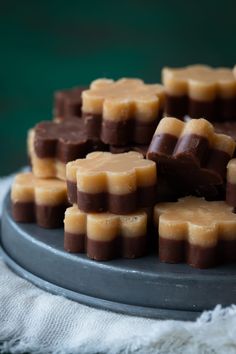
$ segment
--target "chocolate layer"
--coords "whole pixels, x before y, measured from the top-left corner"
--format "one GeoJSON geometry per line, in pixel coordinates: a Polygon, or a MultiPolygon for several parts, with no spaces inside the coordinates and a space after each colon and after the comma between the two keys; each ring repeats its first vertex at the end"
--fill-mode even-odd
{"type": "Polygon", "coordinates": [[[102,241],[98,241],[88,238],[87,239],[87,256],[92,259],[99,261],[105,261],[114,259],[119,257],[121,252],[120,253],[121,247],[121,240],[120,238],[116,238],[111,241],[106,241],[108,242],[102,241]]]}
{"type": "MultiPolygon", "coordinates": [[[[134,128],[134,120],[132,119],[121,121],[116,122],[108,120],[103,119],[101,134],[101,140],[106,144],[121,145],[125,145],[133,141],[133,137],[131,136],[131,132],[133,132],[134,128]]],[[[147,142],[143,141],[145,142],[136,142],[145,144],[147,142]]]]}
{"type": "Polygon", "coordinates": [[[236,119],[236,97],[230,98],[218,98],[211,101],[205,101],[195,100],[186,96],[175,96],[167,94],[165,104],[165,111],[167,116],[171,116],[183,119],[185,115],[187,115],[192,118],[204,118],[210,121],[220,121],[218,122],[227,121],[232,121],[236,119]]]}
{"type": "Polygon", "coordinates": [[[100,139],[101,131],[102,120],[102,116],[100,115],[91,114],[83,113],[83,117],[85,125],[86,133],[89,139],[100,139]]]}
{"type": "Polygon", "coordinates": [[[126,258],[136,258],[141,257],[145,255],[147,251],[147,240],[146,236],[147,235],[133,238],[123,237],[117,237],[110,241],[99,241],[88,238],[84,235],[78,235],[65,232],[64,241],[64,247],[66,251],[74,253],[86,253],[89,258],[99,261],[106,261],[121,257],[126,258]]]}
{"type": "Polygon", "coordinates": [[[203,197],[208,201],[216,201],[225,200],[226,191],[225,184],[226,183],[223,183],[219,185],[212,185],[198,186],[195,190],[193,194],[198,197],[203,197]]]}
{"type": "MultiPolygon", "coordinates": [[[[213,121],[216,116],[216,111],[217,101],[201,101],[190,98],[188,100],[187,114],[192,118],[204,118],[210,121],[213,121]]],[[[223,117],[219,116],[218,115],[218,119],[223,120],[223,117]]],[[[221,111],[217,113],[221,115],[221,111]]]]}
{"type": "Polygon", "coordinates": [[[121,252],[122,256],[122,257],[130,259],[135,258],[141,257],[147,254],[147,237],[145,234],[144,236],[134,237],[126,237],[122,238],[121,252]]]}
{"type": "Polygon", "coordinates": [[[168,179],[174,179],[178,185],[190,186],[194,189],[199,186],[203,186],[208,184],[213,185],[222,184],[224,181],[227,163],[231,156],[226,152],[215,149],[210,149],[209,144],[207,139],[197,134],[187,134],[178,139],[174,135],[168,134],[161,134],[159,135],[154,135],[147,154],[147,158],[157,162],[160,173],[168,179]]]}
{"type": "Polygon", "coordinates": [[[158,155],[171,155],[173,152],[178,140],[178,138],[174,135],[164,133],[162,134],[154,135],[149,148],[148,151],[148,158],[152,160],[156,157],[158,151],[158,155]]]}
{"type": "Polygon", "coordinates": [[[56,158],[62,162],[65,163],[72,161],[76,159],[85,157],[87,153],[96,150],[102,150],[105,148],[103,142],[96,140],[97,141],[92,141],[87,138],[85,126],[83,120],[79,120],[74,118],[71,118],[58,123],[47,121],[37,124],[34,130],[35,133],[34,138],[34,150],[38,158],[56,158]]]}
{"type": "Polygon", "coordinates": [[[36,217],[37,223],[40,227],[47,228],[58,228],[63,226],[64,214],[66,209],[68,205],[62,204],[59,205],[48,206],[46,205],[36,205],[36,217]]]}
{"type": "MultiPolygon", "coordinates": [[[[108,211],[115,214],[127,214],[135,211],[140,208],[150,207],[154,205],[156,200],[156,186],[151,186],[147,187],[141,187],[135,192],[123,195],[110,194],[106,193],[85,193],[77,190],[77,201],[78,207],[82,210],[86,212],[99,212],[108,211]]],[[[70,196],[70,201],[74,201],[75,199],[74,195],[72,196],[75,187],[70,184],[68,194],[70,196]]]]}
{"type": "Polygon", "coordinates": [[[227,181],[226,188],[226,201],[227,203],[235,208],[236,208],[236,184],[228,182],[227,181]]]}
{"type": "Polygon", "coordinates": [[[34,202],[13,202],[11,203],[12,207],[12,213],[13,217],[16,222],[30,223],[35,222],[35,206],[34,202]]]}
{"type": "Polygon", "coordinates": [[[62,119],[66,119],[74,117],[81,117],[82,97],[81,98],[82,92],[87,88],[79,87],[75,87],[75,88],[64,90],[59,91],[55,92],[54,99],[54,116],[57,118],[62,119]]]}
{"type": "Polygon", "coordinates": [[[75,234],[67,232],[65,232],[64,235],[64,248],[67,252],[76,253],[84,253],[86,248],[86,235],[84,234],[75,234]]]}
{"type": "Polygon", "coordinates": [[[209,268],[222,263],[236,262],[236,240],[227,241],[225,240],[220,240],[216,246],[212,247],[206,247],[190,244],[186,241],[182,241],[172,240],[161,237],[159,239],[159,257],[161,262],[172,263],[178,263],[185,262],[193,267],[202,269],[209,268]]]}
{"type": "Polygon", "coordinates": [[[103,119],[101,115],[96,115],[88,113],[83,113],[86,129],[89,138],[94,139],[94,138],[101,139],[105,144],[123,146],[133,143],[138,144],[144,145],[149,143],[154,132],[157,124],[162,116],[163,112],[160,112],[158,116],[154,121],[146,123],[139,121],[135,119],[129,119],[122,121],[116,121],[118,122],[103,119]]]}
{"type": "Polygon", "coordinates": [[[64,218],[64,213],[68,205],[63,204],[51,206],[45,205],[36,205],[32,202],[12,202],[12,211],[13,217],[16,222],[30,223],[35,222],[41,227],[46,228],[57,228],[62,226],[64,218]]]}
{"type": "Polygon", "coordinates": [[[229,121],[225,122],[212,122],[213,125],[216,132],[216,133],[225,134],[231,136],[236,142],[236,122],[234,121],[229,121]]]}
{"type": "Polygon", "coordinates": [[[136,151],[140,153],[145,157],[148,149],[148,145],[138,145],[120,146],[110,145],[109,150],[111,153],[116,154],[123,153],[131,151],[136,151]]]}
{"type": "Polygon", "coordinates": [[[223,179],[226,174],[226,168],[227,164],[230,159],[230,155],[224,151],[223,151],[216,149],[210,149],[207,161],[205,167],[207,169],[210,171],[215,171],[212,173],[216,173],[215,172],[221,176],[222,178],[223,179]]]}
{"type": "Polygon", "coordinates": [[[206,152],[209,148],[209,144],[208,139],[202,136],[195,134],[186,134],[179,138],[177,143],[173,152],[173,156],[181,159],[184,161],[194,160],[194,162],[203,164],[206,159],[206,152]]]}
{"type": "Polygon", "coordinates": [[[177,96],[166,94],[165,105],[165,112],[166,116],[169,116],[178,118],[182,119],[187,113],[186,112],[188,104],[188,97],[186,96],[177,96]]]}

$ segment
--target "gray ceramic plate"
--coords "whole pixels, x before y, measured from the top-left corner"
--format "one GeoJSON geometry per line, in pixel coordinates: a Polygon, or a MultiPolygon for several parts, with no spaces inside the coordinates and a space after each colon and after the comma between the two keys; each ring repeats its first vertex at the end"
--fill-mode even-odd
{"type": "Polygon", "coordinates": [[[119,259],[107,262],[96,262],[89,259],[84,255],[66,253],[63,249],[63,229],[49,230],[43,229],[34,224],[18,224],[13,221],[10,210],[10,200],[8,195],[4,204],[2,220],[2,234],[1,239],[3,256],[10,267],[19,274],[40,287],[53,293],[61,295],[87,305],[132,315],[156,318],[167,318],[189,320],[195,319],[203,310],[211,309],[218,304],[225,306],[236,302],[236,266],[223,266],[207,270],[200,270],[194,269],[184,264],[173,265],[160,263],[156,254],[134,260],[119,259]]]}

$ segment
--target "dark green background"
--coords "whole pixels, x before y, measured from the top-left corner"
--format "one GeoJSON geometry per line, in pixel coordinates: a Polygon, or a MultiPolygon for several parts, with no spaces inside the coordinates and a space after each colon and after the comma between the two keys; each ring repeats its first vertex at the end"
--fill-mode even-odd
{"type": "Polygon", "coordinates": [[[107,77],[136,76],[151,82],[160,81],[160,70],[164,65],[177,66],[200,62],[215,65],[233,66],[236,61],[236,8],[235,1],[160,1],[156,0],[96,1],[32,1],[0,0],[0,115],[1,123],[0,134],[1,160],[0,175],[6,174],[25,164],[25,138],[27,129],[39,121],[51,118],[53,90],[79,84],[83,85],[98,77],[107,77]]]}

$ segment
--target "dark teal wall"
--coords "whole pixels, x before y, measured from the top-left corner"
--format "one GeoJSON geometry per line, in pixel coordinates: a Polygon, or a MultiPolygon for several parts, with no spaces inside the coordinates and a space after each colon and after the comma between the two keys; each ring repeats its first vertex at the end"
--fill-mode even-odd
{"type": "Polygon", "coordinates": [[[49,119],[51,115],[52,94],[55,89],[80,84],[88,84],[93,78],[105,77],[137,76],[151,82],[160,81],[160,70],[165,65],[176,66],[199,62],[214,65],[233,66],[236,61],[236,1],[180,1],[137,0],[115,1],[58,1],[0,0],[0,113],[1,127],[0,132],[1,162],[0,175],[8,173],[25,163],[25,137],[27,129],[40,120],[49,119]]]}

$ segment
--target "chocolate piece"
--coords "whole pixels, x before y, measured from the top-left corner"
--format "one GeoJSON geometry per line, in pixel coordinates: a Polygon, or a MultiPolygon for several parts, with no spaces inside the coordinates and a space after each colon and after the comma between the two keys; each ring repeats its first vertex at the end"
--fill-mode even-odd
{"type": "Polygon", "coordinates": [[[11,192],[12,214],[15,221],[28,223],[35,222],[41,227],[48,228],[54,228],[61,227],[63,224],[64,213],[68,205],[67,197],[66,184],[65,182],[55,179],[38,179],[30,173],[23,173],[16,175],[15,179],[12,186],[11,192]]]}
{"type": "Polygon", "coordinates": [[[81,98],[82,92],[87,88],[83,87],[76,87],[74,88],[64,90],[56,91],[54,95],[54,109],[53,113],[54,117],[58,120],[61,120],[70,118],[74,117],[81,118],[82,96],[81,98]]]}
{"type": "Polygon", "coordinates": [[[183,189],[193,193],[197,190],[199,190],[206,186],[219,185],[223,185],[226,174],[226,167],[228,162],[232,156],[235,149],[235,143],[232,138],[222,134],[216,134],[212,125],[207,121],[203,119],[193,119],[185,123],[175,118],[163,118],[160,122],[154,135],[147,154],[147,158],[157,162],[160,173],[164,177],[172,184],[174,183],[179,189],[183,189]]]}
{"type": "Polygon", "coordinates": [[[190,116],[192,118],[199,118],[203,117],[211,121],[215,120],[219,121],[236,120],[236,80],[231,69],[223,68],[214,69],[210,67],[202,65],[193,65],[182,68],[164,68],[162,74],[163,83],[166,91],[166,100],[165,111],[166,115],[182,118],[186,115],[190,116]]]}
{"type": "Polygon", "coordinates": [[[173,263],[186,262],[190,265],[197,268],[208,268],[217,264],[227,262],[236,262],[236,215],[232,212],[233,208],[222,201],[209,202],[201,198],[191,197],[186,197],[175,203],[161,203],[156,205],[154,209],[154,224],[158,227],[159,239],[159,257],[162,262],[173,263]],[[231,246],[234,251],[230,250],[231,246]]]}
{"type": "Polygon", "coordinates": [[[129,215],[116,215],[108,213],[87,214],[81,211],[78,207],[74,205],[66,210],[65,214],[64,229],[64,247],[68,252],[77,253],[87,253],[87,256],[95,260],[102,261],[113,259],[118,257],[131,258],[136,258],[145,255],[147,248],[147,236],[148,216],[146,212],[141,210],[129,215]]]}
{"type": "Polygon", "coordinates": [[[85,157],[87,153],[93,151],[107,149],[105,145],[99,141],[91,141],[87,139],[83,120],[79,120],[74,118],[62,121],[58,123],[49,121],[42,122],[36,125],[34,129],[29,132],[28,139],[28,148],[34,175],[39,178],[48,178],[56,177],[64,180],[65,178],[66,163],[81,157],[85,157]]]}
{"type": "Polygon", "coordinates": [[[235,158],[230,160],[227,166],[227,174],[226,193],[226,202],[231,206],[234,208],[234,213],[236,210],[236,160],[235,158]]]}
{"type": "Polygon", "coordinates": [[[144,84],[143,80],[135,79],[121,79],[116,81],[105,79],[99,79],[92,82],[90,89],[82,92],[82,109],[83,115],[87,129],[87,133],[90,138],[95,138],[100,139],[106,144],[115,145],[148,144],[154,132],[157,123],[162,116],[164,104],[164,91],[162,86],[156,84],[150,85],[144,84]]]}
{"type": "Polygon", "coordinates": [[[115,214],[125,214],[133,212],[139,208],[144,208],[153,206],[156,200],[156,168],[155,163],[144,159],[141,153],[133,152],[118,154],[112,154],[108,152],[96,152],[88,154],[85,159],[81,159],[68,163],[66,169],[67,176],[68,198],[71,203],[77,202],[80,209],[86,212],[95,212],[108,211],[115,214]],[[77,195],[75,195],[76,186],[77,184],[77,195]]]}

